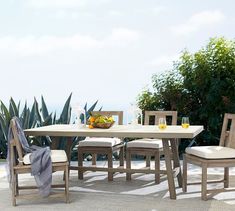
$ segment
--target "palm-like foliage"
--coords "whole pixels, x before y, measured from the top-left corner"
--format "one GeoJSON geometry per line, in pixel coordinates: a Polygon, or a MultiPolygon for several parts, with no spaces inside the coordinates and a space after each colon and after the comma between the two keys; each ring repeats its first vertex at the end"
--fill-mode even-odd
{"type": "MultiPolygon", "coordinates": [[[[49,112],[43,96],[41,96],[41,103],[40,107],[35,97],[34,102],[30,109],[26,101],[22,110],[20,107],[20,101],[17,105],[11,97],[10,99],[8,108],[1,100],[0,102],[0,158],[6,158],[7,154],[7,138],[8,130],[11,118],[15,116],[19,117],[21,120],[23,128],[25,129],[43,126],[55,124],[69,124],[71,116],[71,107],[70,103],[71,101],[72,93],[71,93],[65,103],[58,119],[56,113],[57,112],[49,112]]],[[[29,139],[30,144],[34,144],[42,146],[49,146],[51,141],[49,137],[35,137],[29,139]]],[[[86,112],[86,117],[89,118],[90,112],[94,110],[97,104],[97,100],[90,108],[87,108],[87,103],[84,108],[86,112]]],[[[61,139],[59,148],[64,149],[66,145],[66,141],[63,137],[61,139]]],[[[74,146],[79,139],[76,138],[75,139],[74,146]]]]}

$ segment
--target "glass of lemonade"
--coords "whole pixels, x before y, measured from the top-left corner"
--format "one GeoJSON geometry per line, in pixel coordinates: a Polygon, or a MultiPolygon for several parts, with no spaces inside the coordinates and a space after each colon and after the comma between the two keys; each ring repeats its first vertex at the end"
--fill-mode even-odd
{"type": "Polygon", "coordinates": [[[166,129],[167,124],[166,123],[166,118],[159,118],[159,122],[158,126],[160,130],[162,130],[166,129]]]}
{"type": "Polygon", "coordinates": [[[183,128],[188,128],[190,124],[189,123],[189,117],[182,117],[182,123],[181,124],[183,128]]]}

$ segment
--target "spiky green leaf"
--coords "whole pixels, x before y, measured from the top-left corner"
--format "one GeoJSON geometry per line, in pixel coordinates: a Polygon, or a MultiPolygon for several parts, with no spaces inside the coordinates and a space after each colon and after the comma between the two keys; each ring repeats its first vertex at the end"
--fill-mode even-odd
{"type": "Polygon", "coordinates": [[[19,111],[17,107],[15,102],[14,102],[13,98],[10,98],[9,109],[9,111],[11,118],[15,116],[19,117],[19,111]]]}
{"type": "Polygon", "coordinates": [[[2,114],[0,114],[0,128],[2,132],[4,139],[7,140],[8,128],[7,122],[4,120],[6,120],[2,114]]]}
{"type": "Polygon", "coordinates": [[[72,92],[66,101],[61,114],[59,119],[59,123],[62,124],[68,124],[70,122],[71,110],[70,103],[72,94],[72,92]]]}
{"type": "Polygon", "coordinates": [[[41,96],[41,109],[42,115],[44,122],[48,117],[49,115],[47,107],[45,102],[43,96],[41,96]]]}
{"type": "Polygon", "coordinates": [[[34,99],[35,105],[33,113],[34,111],[35,115],[35,120],[37,124],[38,122],[39,126],[42,122],[41,116],[39,110],[38,102],[37,101],[35,97],[34,99]]]}
{"type": "Polygon", "coordinates": [[[35,106],[35,100],[32,106],[29,118],[29,122],[28,127],[31,128],[35,119],[35,111],[34,113],[35,109],[36,104],[35,106]]]}
{"type": "Polygon", "coordinates": [[[93,112],[98,102],[98,99],[86,112],[86,117],[89,118],[90,116],[90,112],[91,114],[92,110],[93,112]]]}
{"type": "Polygon", "coordinates": [[[57,124],[56,117],[56,113],[55,111],[52,124],[57,124]]]}
{"type": "Polygon", "coordinates": [[[47,116],[42,124],[44,126],[53,124],[52,123],[52,112],[51,114],[47,116]]]}
{"type": "Polygon", "coordinates": [[[10,123],[11,117],[9,112],[7,108],[3,102],[1,100],[1,107],[2,113],[4,116],[6,121],[6,125],[8,125],[10,123]]]}

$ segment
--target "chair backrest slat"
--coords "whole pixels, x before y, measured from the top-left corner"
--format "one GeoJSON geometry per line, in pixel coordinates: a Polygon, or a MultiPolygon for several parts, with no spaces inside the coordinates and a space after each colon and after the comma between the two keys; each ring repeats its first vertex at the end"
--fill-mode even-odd
{"type": "Polygon", "coordinates": [[[154,116],[155,118],[154,124],[157,125],[159,121],[159,118],[164,118],[171,117],[171,125],[176,125],[177,123],[177,111],[145,111],[145,119],[144,123],[145,125],[149,125],[150,123],[150,116],[154,116]]]}
{"type": "Polygon", "coordinates": [[[19,139],[17,131],[16,123],[14,119],[12,119],[10,123],[10,127],[12,131],[13,135],[14,144],[16,148],[17,154],[18,157],[17,157],[19,161],[23,161],[23,155],[24,155],[22,146],[19,139]]]}
{"type": "Polygon", "coordinates": [[[117,116],[118,118],[118,125],[123,125],[123,111],[92,111],[91,114],[94,115],[98,114],[108,116],[117,116]]]}
{"type": "Polygon", "coordinates": [[[218,145],[232,148],[235,148],[235,114],[233,114],[225,113],[223,123],[221,134],[220,140],[220,144],[218,145]]]}

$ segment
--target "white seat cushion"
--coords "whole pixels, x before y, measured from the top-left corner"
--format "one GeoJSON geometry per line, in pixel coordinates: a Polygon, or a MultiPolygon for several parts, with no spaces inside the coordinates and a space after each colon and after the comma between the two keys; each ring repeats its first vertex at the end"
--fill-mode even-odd
{"type": "Polygon", "coordinates": [[[79,146],[90,146],[94,147],[92,146],[105,147],[112,147],[116,145],[121,143],[122,142],[121,139],[117,138],[109,138],[97,137],[99,138],[95,137],[88,137],[84,140],[79,142],[79,146]]]}
{"type": "Polygon", "coordinates": [[[226,147],[218,146],[199,146],[197,147],[190,147],[186,148],[186,153],[190,154],[207,159],[222,159],[235,158],[235,149],[226,147]]]}
{"type": "MultiPolygon", "coordinates": [[[[53,163],[64,162],[68,161],[67,160],[67,156],[64,150],[51,150],[51,159],[53,163]]],[[[23,158],[23,160],[24,164],[28,165],[32,162],[30,162],[30,157],[31,153],[26,154],[23,158]]]]}
{"type": "Polygon", "coordinates": [[[137,148],[135,147],[140,148],[162,148],[162,140],[160,139],[139,139],[137,140],[131,141],[127,143],[127,148],[133,147],[137,148]]]}

